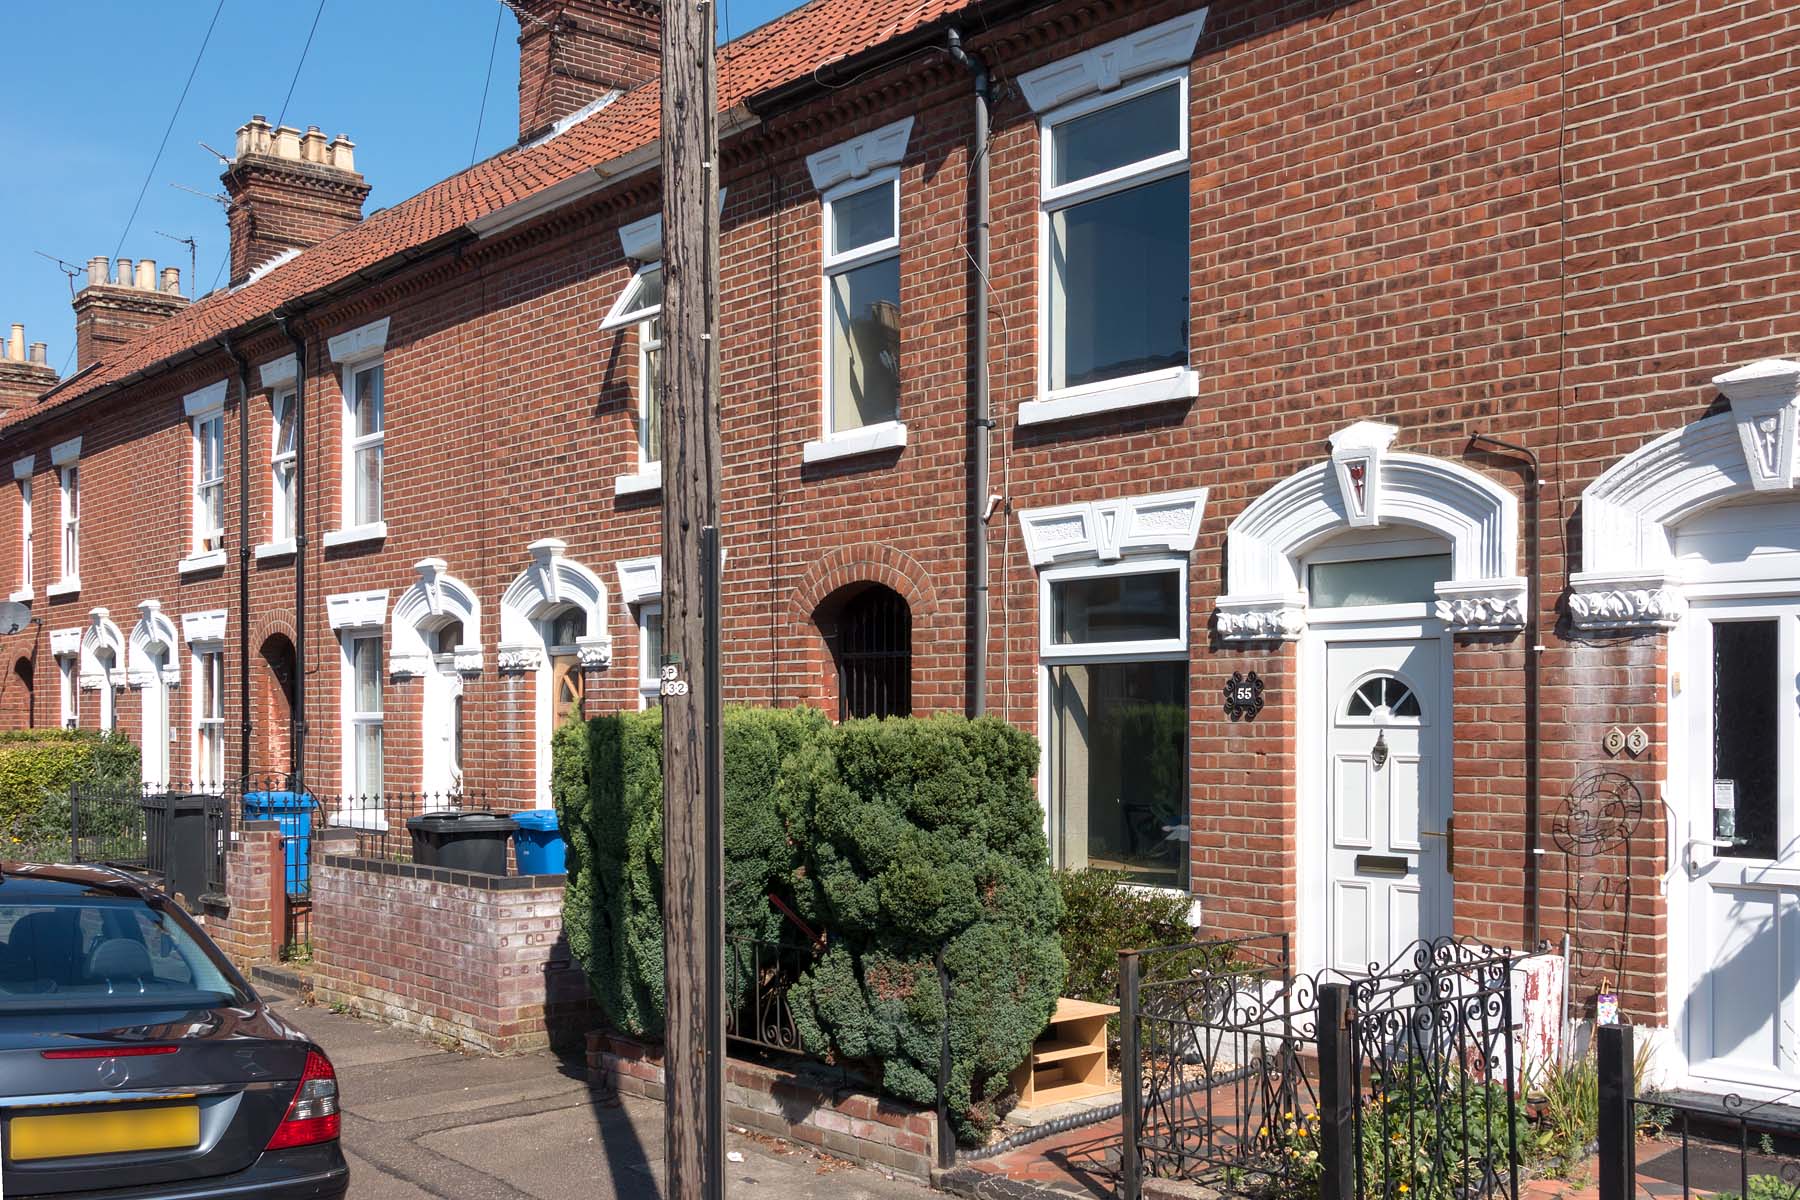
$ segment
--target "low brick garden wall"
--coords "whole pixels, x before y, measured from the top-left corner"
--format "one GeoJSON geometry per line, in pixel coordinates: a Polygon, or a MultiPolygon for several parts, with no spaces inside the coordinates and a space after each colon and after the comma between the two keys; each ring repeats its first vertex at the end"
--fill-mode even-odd
{"type": "MultiPolygon", "coordinates": [[[[809,1145],[830,1154],[927,1181],[936,1162],[938,1130],[934,1112],[844,1087],[838,1074],[829,1070],[789,1069],[733,1059],[727,1063],[726,1086],[727,1120],[748,1130],[809,1145]]],[[[618,1093],[663,1102],[665,1098],[661,1049],[616,1034],[589,1032],[587,1058],[591,1082],[618,1093]]]]}
{"type": "Polygon", "coordinates": [[[225,858],[226,894],[203,896],[201,919],[211,937],[240,970],[280,959],[286,934],[286,906],[285,846],[280,825],[273,821],[248,821],[233,833],[225,858]]]}
{"type": "Polygon", "coordinates": [[[564,876],[498,876],[361,858],[315,843],[312,869],[313,990],[317,1000],[490,1053],[515,1053],[566,1042],[576,1044],[595,1019],[585,979],[571,957],[562,930],[564,876]]]}

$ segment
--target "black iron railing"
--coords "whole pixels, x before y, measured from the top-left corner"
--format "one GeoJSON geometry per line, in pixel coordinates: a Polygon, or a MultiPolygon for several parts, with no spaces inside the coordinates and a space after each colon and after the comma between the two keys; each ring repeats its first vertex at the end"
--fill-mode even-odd
{"type": "Polygon", "coordinates": [[[81,783],[70,787],[66,803],[59,797],[34,818],[30,839],[22,842],[20,857],[109,865],[155,877],[164,888],[197,911],[203,897],[222,891],[226,883],[224,862],[232,827],[232,802],[224,793],[195,790],[176,791],[154,785],[128,786],[81,783]]]}
{"type": "Polygon", "coordinates": [[[745,936],[727,934],[725,959],[727,994],[726,1036],[733,1041],[781,1053],[804,1054],[804,1047],[788,1001],[789,990],[815,958],[813,947],[765,941],[745,936]]]}
{"type": "Polygon", "coordinates": [[[1735,1093],[1716,1098],[1638,1094],[1635,1030],[1627,1025],[1600,1026],[1595,1033],[1599,1094],[1598,1180],[1600,1200],[1631,1200],[1649,1194],[1670,1195],[1677,1186],[1683,1198],[1706,1196],[1722,1200],[1800,1200],[1800,1123],[1791,1107],[1800,1096],[1800,1088],[1750,1101],[1735,1093]]]}

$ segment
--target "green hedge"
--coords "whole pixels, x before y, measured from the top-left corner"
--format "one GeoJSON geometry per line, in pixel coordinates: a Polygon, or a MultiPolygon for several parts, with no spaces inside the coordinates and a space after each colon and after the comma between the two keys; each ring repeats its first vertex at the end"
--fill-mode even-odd
{"type": "Polygon", "coordinates": [[[1190,896],[1130,886],[1120,880],[1116,872],[1088,869],[1055,873],[1064,905],[1058,933],[1069,965],[1063,995],[1100,1003],[1118,1003],[1119,952],[1129,949],[1144,949],[1193,942],[1200,935],[1189,925],[1190,896]]]}
{"type": "MultiPolygon", "coordinates": [[[[1055,928],[1061,909],[1031,777],[1039,756],[1033,739],[997,720],[947,717],[831,725],[817,711],[730,709],[725,716],[727,930],[767,941],[803,942],[798,926],[767,899],[774,894],[827,943],[789,994],[804,1045],[814,1056],[875,1063],[885,1091],[920,1104],[934,1103],[944,1014],[934,958],[941,949],[951,982],[952,1108],[967,1138],[990,1128],[1007,1101],[1007,1079],[1051,1014],[1066,971],[1055,928]]],[[[556,734],[553,790],[570,852],[565,928],[599,1005],[616,1027],[636,1035],[660,1035],[664,1011],[661,887],[661,727],[658,713],[648,711],[567,723],[556,734]]]]}
{"type": "Polygon", "coordinates": [[[106,786],[136,787],[140,781],[139,749],[123,734],[81,730],[45,729],[0,732],[0,831],[10,854],[57,836],[67,839],[67,792],[74,783],[83,782],[106,786]]]}

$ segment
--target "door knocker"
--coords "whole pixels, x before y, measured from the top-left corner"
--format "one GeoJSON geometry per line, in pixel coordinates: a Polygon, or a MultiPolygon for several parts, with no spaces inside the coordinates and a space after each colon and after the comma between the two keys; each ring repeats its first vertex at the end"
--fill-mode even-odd
{"type": "Polygon", "coordinates": [[[1375,770],[1380,771],[1387,761],[1389,753],[1387,744],[1385,740],[1385,731],[1380,731],[1372,751],[1371,758],[1375,770]]]}

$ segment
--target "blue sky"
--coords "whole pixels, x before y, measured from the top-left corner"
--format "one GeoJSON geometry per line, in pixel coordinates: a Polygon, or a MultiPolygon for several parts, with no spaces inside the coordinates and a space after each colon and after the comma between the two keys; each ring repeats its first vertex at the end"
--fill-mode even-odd
{"type": "MultiPolygon", "coordinates": [[[[219,194],[221,164],[197,143],[231,153],[236,128],[256,113],[277,120],[317,6],[316,0],[227,0],[128,234],[125,228],[218,0],[91,0],[80,5],[6,5],[7,70],[0,74],[0,112],[6,113],[8,165],[0,182],[0,327],[23,321],[29,340],[48,342],[51,366],[70,364],[73,336],[68,286],[59,270],[34,250],[80,265],[94,255],[149,258],[182,268],[184,294],[203,293],[219,282],[227,246],[225,217],[219,204],[171,185],[219,194]],[[158,233],[196,239],[199,285],[190,278],[188,248],[158,233]]],[[[517,129],[517,21],[496,0],[327,0],[288,105],[286,123],[348,134],[356,144],[357,165],[373,187],[365,210],[388,206],[514,142],[517,129]],[[492,47],[492,73],[479,139],[475,135],[492,47]]],[[[725,0],[720,11],[735,36],[797,5],[800,0],[725,0]]]]}

